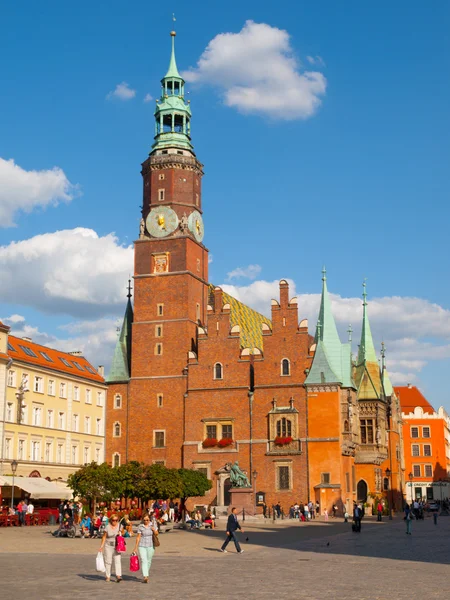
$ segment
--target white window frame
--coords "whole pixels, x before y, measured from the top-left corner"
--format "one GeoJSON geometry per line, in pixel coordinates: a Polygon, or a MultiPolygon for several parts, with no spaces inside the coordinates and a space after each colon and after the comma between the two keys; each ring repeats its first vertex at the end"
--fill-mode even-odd
{"type": "Polygon", "coordinates": [[[78,445],[74,444],[72,444],[71,449],[71,464],[75,464],[73,465],[79,464],[78,461],[78,445]]]}
{"type": "Polygon", "coordinates": [[[5,459],[11,459],[12,457],[12,445],[13,441],[11,437],[6,437],[5,440],[4,447],[4,451],[5,459]]]}
{"type": "Polygon", "coordinates": [[[64,448],[64,443],[60,442],[57,445],[57,453],[56,460],[57,464],[64,464],[64,453],[65,455],[64,448]]]}
{"type": "Polygon", "coordinates": [[[59,397],[64,399],[67,398],[67,384],[64,382],[60,382],[59,387],[59,397]]]}
{"type": "Polygon", "coordinates": [[[121,436],[121,423],[117,421],[113,423],[113,437],[116,438],[120,438],[121,436]],[[116,429],[118,425],[119,429],[117,434],[116,432],[116,429]]]}
{"type": "Polygon", "coordinates": [[[163,406],[164,397],[162,393],[158,393],[157,396],[157,406],[158,408],[162,408],[163,406]]]}
{"type": "Polygon", "coordinates": [[[430,439],[431,437],[431,427],[429,426],[423,426],[422,429],[422,437],[425,439],[430,439]],[[428,435],[425,435],[425,430],[428,430],[428,435]]]}
{"type": "Polygon", "coordinates": [[[420,444],[411,444],[411,456],[414,457],[419,457],[420,455],[420,444]],[[416,454],[414,448],[417,447],[417,452],[416,454]]]}
{"type": "Polygon", "coordinates": [[[102,435],[102,420],[101,418],[97,418],[96,421],[96,435],[102,435]]]}
{"type": "Polygon", "coordinates": [[[163,202],[165,199],[165,189],[163,188],[159,188],[158,191],[158,200],[159,202],[163,202]]]}
{"type": "Polygon", "coordinates": [[[72,417],[72,431],[75,432],[79,432],[79,415],[77,414],[73,414],[72,417]]]}
{"type": "Polygon", "coordinates": [[[154,430],[153,431],[153,447],[156,448],[165,448],[167,443],[166,434],[166,430],[158,429],[154,430]],[[161,446],[156,446],[156,434],[159,433],[163,433],[164,435],[164,444],[161,446]]]}
{"type": "Polygon", "coordinates": [[[85,403],[91,405],[92,403],[92,393],[91,389],[87,388],[85,391],[85,403]]]}
{"type": "Polygon", "coordinates": [[[426,457],[431,457],[432,455],[432,444],[428,443],[427,444],[423,444],[423,456],[426,457]],[[429,454],[426,454],[425,448],[428,447],[429,447],[429,454]]]}
{"type": "Polygon", "coordinates": [[[285,357],[281,359],[280,364],[280,375],[283,377],[290,377],[291,375],[291,364],[290,360],[286,357],[285,357]],[[283,365],[284,361],[287,361],[288,369],[288,373],[283,373],[283,365]]]}
{"type": "Polygon", "coordinates": [[[18,441],[18,448],[17,452],[18,460],[24,460],[26,455],[26,440],[25,440],[21,438],[18,441]]]}
{"type": "Polygon", "coordinates": [[[116,452],[112,454],[112,465],[113,467],[117,467],[121,465],[121,460],[120,453],[116,452]],[[116,459],[118,459],[117,461],[117,465],[116,463],[116,459]]]}
{"type": "Polygon", "coordinates": [[[9,370],[8,373],[7,386],[10,387],[16,387],[16,371],[14,370],[9,370]]]}
{"type": "Polygon", "coordinates": [[[103,407],[104,403],[103,398],[104,396],[103,391],[97,391],[97,406],[99,407],[103,407]]]}
{"type": "Polygon", "coordinates": [[[41,445],[40,441],[32,440],[31,443],[31,455],[30,457],[31,461],[36,462],[40,462],[41,458],[41,445]]]}
{"type": "Polygon", "coordinates": [[[32,425],[35,426],[41,426],[42,424],[42,408],[40,407],[33,406],[32,409],[32,425]]]}
{"type": "Polygon", "coordinates": [[[113,405],[114,409],[121,409],[122,407],[122,395],[118,393],[117,392],[114,396],[114,400],[113,405]]]}
{"type": "Polygon", "coordinates": [[[47,428],[54,428],[54,410],[52,409],[48,409],[47,412],[47,428]]]}
{"type": "Polygon", "coordinates": [[[424,465],[424,477],[431,478],[433,477],[433,465],[428,463],[424,465]],[[430,475],[427,475],[427,468],[429,468],[431,472],[430,475]]]}
{"type": "Polygon", "coordinates": [[[53,462],[52,457],[53,459],[53,442],[46,441],[45,444],[45,455],[44,462],[53,462]]]}
{"type": "Polygon", "coordinates": [[[79,402],[80,400],[80,390],[79,386],[74,386],[73,389],[73,400],[79,402]]]}
{"type": "Polygon", "coordinates": [[[216,380],[223,380],[224,376],[224,373],[223,364],[219,362],[217,362],[214,364],[213,371],[213,379],[216,380]],[[217,367],[220,366],[220,377],[217,377],[217,367]]]}
{"type": "Polygon", "coordinates": [[[58,414],[58,429],[63,430],[65,430],[66,424],[66,417],[65,412],[61,411],[59,411],[58,414]]]}
{"type": "Polygon", "coordinates": [[[422,477],[421,472],[421,464],[413,464],[412,467],[413,474],[415,478],[417,478],[422,477]],[[418,474],[416,474],[416,466],[418,470],[418,474]]]}
{"type": "Polygon", "coordinates": [[[9,422],[13,422],[14,420],[14,403],[12,402],[7,402],[6,407],[6,421],[9,422]]]}
{"type": "Polygon", "coordinates": [[[411,439],[419,439],[420,433],[419,427],[417,426],[411,426],[410,429],[410,435],[411,439]],[[417,436],[414,436],[413,434],[413,430],[417,430],[417,436]]]}
{"type": "Polygon", "coordinates": [[[55,380],[49,378],[47,388],[47,392],[49,396],[55,396],[55,392],[56,388],[55,380]]]}
{"type": "Polygon", "coordinates": [[[83,464],[89,464],[90,462],[90,447],[88,446],[84,446],[83,451],[83,464]]]}
{"type": "Polygon", "coordinates": [[[84,431],[86,434],[90,434],[91,430],[91,417],[89,416],[85,416],[84,423],[84,431]]]}
{"type": "Polygon", "coordinates": [[[35,376],[34,379],[34,392],[43,394],[44,392],[44,378],[40,376],[35,376]]]}

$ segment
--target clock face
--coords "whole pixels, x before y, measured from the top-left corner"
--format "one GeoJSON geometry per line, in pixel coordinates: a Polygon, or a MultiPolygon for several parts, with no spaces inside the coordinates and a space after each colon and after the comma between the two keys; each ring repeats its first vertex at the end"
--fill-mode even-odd
{"type": "Polygon", "coordinates": [[[152,209],[147,218],[146,223],[147,229],[151,236],[156,237],[164,237],[174,232],[178,227],[179,222],[178,217],[174,210],[166,206],[161,206],[161,207],[152,209]]]}
{"type": "Polygon", "coordinates": [[[204,226],[202,218],[198,211],[193,211],[189,216],[188,221],[188,225],[189,229],[194,236],[197,241],[200,242],[203,240],[204,234],[204,226]]]}

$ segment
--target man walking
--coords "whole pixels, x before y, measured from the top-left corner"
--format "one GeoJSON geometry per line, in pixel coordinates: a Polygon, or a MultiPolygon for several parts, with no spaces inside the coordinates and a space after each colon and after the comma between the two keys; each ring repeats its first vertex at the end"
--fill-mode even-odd
{"type": "Polygon", "coordinates": [[[242,553],[244,552],[240,547],[239,543],[237,539],[236,534],[238,528],[242,533],[243,531],[237,519],[236,509],[234,506],[228,518],[227,525],[227,537],[224,543],[221,548],[221,552],[227,553],[226,548],[229,542],[233,539],[237,553],[242,553]]]}
{"type": "Polygon", "coordinates": [[[361,532],[361,526],[362,512],[358,505],[354,501],[353,514],[353,519],[355,526],[355,531],[357,532],[361,532]]]}
{"type": "Polygon", "coordinates": [[[380,522],[382,521],[383,505],[380,499],[377,506],[377,521],[380,522]]]}

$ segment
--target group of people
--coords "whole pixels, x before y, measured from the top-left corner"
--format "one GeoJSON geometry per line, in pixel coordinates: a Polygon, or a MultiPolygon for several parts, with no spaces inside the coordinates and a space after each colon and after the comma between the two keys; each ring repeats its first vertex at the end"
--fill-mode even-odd
{"type": "Polygon", "coordinates": [[[2,506],[2,513],[6,514],[9,516],[18,516],[19,524],[21,526],[25,526],[27,523],[26,515],[33,515],[34,511],[34,506],[31,499],[20,500],[16,506],[2,506]]]}
{"type": "Polygon", "coordinates": [[[316,515],[320,515],[320,505],[318,502],[314,503],[311,501],[305,503],[302,502],[291,505],[289,511],[289,518],[294,519],[298,519],[304,522],[316,518],[316,515]]]}
{"type": "Polygon", "coordinates": [[[208,527],[212,529],[216,528],[215,520],[215,516],[210,509],[207,511],[203,517],[201,511],[197,509],[198,510],[190,512],[186,511],[185,521],[186,525],[190,525],[190,529],[199,529],[203,527],[207,528],[208,527]]]}

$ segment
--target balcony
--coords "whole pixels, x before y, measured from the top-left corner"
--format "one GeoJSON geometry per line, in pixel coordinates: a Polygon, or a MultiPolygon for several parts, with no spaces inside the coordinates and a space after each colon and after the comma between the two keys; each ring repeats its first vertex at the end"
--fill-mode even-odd
{"type": "Polygon", "coordinates": [[[265,455],[277,455],[275,456],[284,455],[296,455],[302,453],[301,442],[302,441],[293,439],[290,443],[281,445],[277,444],[273,441],[269,441],[268,446],[268,450],[265,455]]]}

